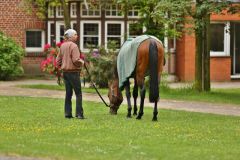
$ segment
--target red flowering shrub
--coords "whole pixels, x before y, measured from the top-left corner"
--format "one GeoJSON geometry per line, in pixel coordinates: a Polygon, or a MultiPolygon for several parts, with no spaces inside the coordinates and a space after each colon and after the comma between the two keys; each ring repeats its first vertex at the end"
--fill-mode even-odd
{"type": "Polygon", "coordinates": [[[42,71],[47,73],[50,74],[55,75],[58,79],[58,84],[60,84],[62,75],[62,73],[60,69],[60,68],[57,67],[56,62],[56,58],[59,52],[59,49],[61,45],[64,42],[60,42],[56,44],[56,47],[52,47],[50,44],[46,44],[44,47],[44,52],[46,55],[46,59],[41,62],[40,67],[42,71]]]}

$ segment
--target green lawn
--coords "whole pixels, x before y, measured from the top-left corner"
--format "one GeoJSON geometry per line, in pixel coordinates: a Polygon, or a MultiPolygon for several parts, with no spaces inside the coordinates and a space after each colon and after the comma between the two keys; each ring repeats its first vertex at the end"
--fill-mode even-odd
{"type": "Polygon", "coordinates": [[[126,114],[126,106],[121,107],[117,116],[108,115],[108,109],[101,103],[83,102],[85,112],[86,120],[70,119],[63,118],[63,99],[15,97],[0,96],[0,155],[16,155],[68,160],[91,159],[105,160],[112,159],[116,160],[121,159],[157,160],[161,159],[168,160],[178,159],[201,160],[205,159],[218,160],[235,160],[240,158],[240,117],[225,116],[178,111],[164,110],[159,110],[159,122],[151,122],[152,114],[152,109],[145,107],[145,113],[142,120],[130,119],[125,118],[126,114]]]}
{"type": "MultiPolygon", "coordinates": [[[[220,103],[240,105],[240,88],[235,89],[229,88],[231,89],[214,89],[213,88],[211,92],[204,92],[200,93],[190,88],[171,89],[169,88],[161,88],[160,90],[160,94],[161,98],[166,99],[182,100],[193,101],[199,101],[215,103],[220,103]]],[[[22,85],[19,87],[28,88],[42,89],[59,90],[64,90],[64,86],[52,85],[36,84],[34,85],[22,85]]],[[[96,93],[96,91],[92,88],[86,88],[82,87],[83,92],[92,93],[96,93]]],[[[100,94],[107,94],[108,90],[106,89],[99,89],[100,94]]]]}

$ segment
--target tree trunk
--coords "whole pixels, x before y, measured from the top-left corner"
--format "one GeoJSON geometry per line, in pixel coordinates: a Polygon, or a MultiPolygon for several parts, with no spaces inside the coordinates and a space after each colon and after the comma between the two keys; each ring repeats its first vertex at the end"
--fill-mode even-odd
{"type": "Polygon", "coordinates": [[[197,12],[195,19],[195,24],[196,30],[195,28],[196,46],[195,65],[195,86],[196,90],[201,91],[210,91],[210,14],[206,11],[201,11],[202,2],[203,1],[197,0],[196,3],[196,10],[203,12],[197,12]]]}
{"type": "Polygon", "coordinates": [[[203,65],[203,90],[206,91],[210,91],[211,87],[210,86],[210,15],[208,14],[206,14],[204,18],[204,32],[202,33],[206,34],[203,36],[205,37],[204,40],[205,41],[204,44],[204,51],[203,56],[204,54],[203,65]]]}
{"type": "Polygon", "coordinates": [[[65,28],[66,30],[71,28],[70,19],[69,9],[67,3],[66,5],[65,0],[61,0],[62,8],[63,6],[64,16],[65,28]]]}
{"type": "Polygon", "coordinates": [[[195,45],[196,43],[195,59],[195,89],[199,91],[202,91],[202,54],[203,38],[201,32],[199,30],[201,29],[197,28],[195,32],[196,41],[195,45]]]}

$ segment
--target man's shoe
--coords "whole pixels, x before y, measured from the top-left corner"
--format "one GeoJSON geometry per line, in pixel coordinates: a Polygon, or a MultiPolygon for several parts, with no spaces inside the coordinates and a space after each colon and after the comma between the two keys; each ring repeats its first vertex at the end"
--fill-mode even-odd
{"type": "Polygon", "coordinates": [[[65,116],[65,118],[66,118],[70,119],[74,117],[72,116],[65,116]]]}
{"type": "Polygon", "coordinates": [[[76,116],[76,118],[81,119],[87,119],[83,116],[76,116]]]}

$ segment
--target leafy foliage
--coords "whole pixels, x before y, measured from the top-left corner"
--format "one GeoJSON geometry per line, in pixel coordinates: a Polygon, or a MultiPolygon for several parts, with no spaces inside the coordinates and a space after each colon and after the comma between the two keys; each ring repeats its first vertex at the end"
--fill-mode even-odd
{"type": "Polygon", "coordinates": [[[1,32],[0,33],[0,73],[0,80],[6,80],[11,79],[22,74],[23,73],[23,69],[21,65],[21,59],[23,58],[24,54],[24,50],[14,41],[6,36],[1,32]]]}
{"type": "Polygon", "coordinates": [[[49,45],[51,44],[45,44],[44,48],[44,52],[46,55],[46,59],[41,62],[40,66],[42,71],[45,72],[49,74],[55,75],[58,79],[58,81],[57,81],[59,85],[62,83],[62,72],[60,68],[56,65],[56,58],[59,52],[59,49],[63,42],[58,42],[55,47],[51,46],[49,45]]]}
{"type": "Polygon", "coordinates": [[[117,53],[116,50],[116,44],[114,41],[110,41],[108,44],[109,49],[107,51],[104,47],[100,47],[96,50],[91,49],[89,54],[87,54],[87,59],[89,62],[89,67],[90,77],[88,77],[89,80],[89,78],[94,82],[101,88],[104,88],[108,86],[108,80],[113,78],[115,68],[116,64],[117,53]]]}
{"type": "Polygon", "coordinates": [[[37,7],[37,11],[36,14],[38,17],[43,19],[46,18],[47,8],[47,4],[54,6],[56,6],[61,5],[61,1],[59,0],[46,0],[48,1],[44,0],[23,0],[21,3],[21,5],[26,11],[27,12],[31,13],[33,10],[33,6],[36,7],[37,7]]]}

